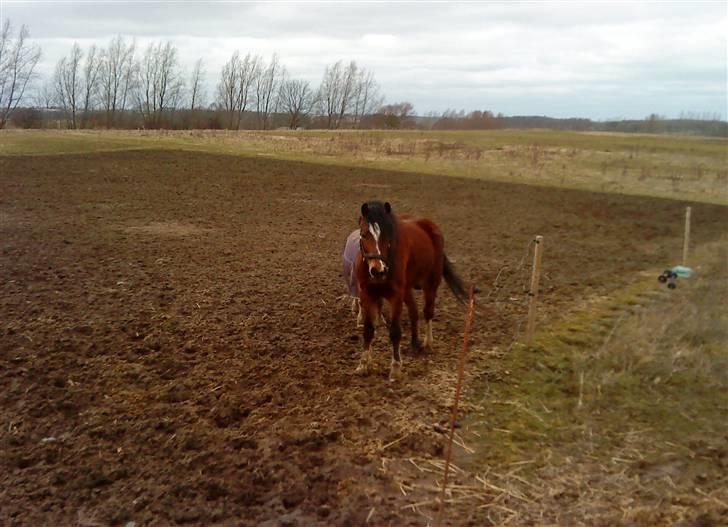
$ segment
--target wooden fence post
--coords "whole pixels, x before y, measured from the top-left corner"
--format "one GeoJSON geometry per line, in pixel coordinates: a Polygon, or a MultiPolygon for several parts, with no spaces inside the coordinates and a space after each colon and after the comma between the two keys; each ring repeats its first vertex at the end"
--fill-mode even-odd
{"type": "Polygon", "coordinates": [[[529,293],[530,298],[529,303],[528,318],[526,334],[526,341],[529,345],[532,340],[535,327],[536,309],[536,302],[538,294],[539,283],[541,271],[541,265],[543,246],[543,236],[535,236],[535,245],[534,258],[530,288],[529,293]]]}
{"type": "Polygon", "coordinates": [[[691,212],[691,206],[686,207],[685,220],[684,243],[683,247],[682,264],[683,266],[687,266],[687,260],[689,249],[690,234],[691,212]]]}

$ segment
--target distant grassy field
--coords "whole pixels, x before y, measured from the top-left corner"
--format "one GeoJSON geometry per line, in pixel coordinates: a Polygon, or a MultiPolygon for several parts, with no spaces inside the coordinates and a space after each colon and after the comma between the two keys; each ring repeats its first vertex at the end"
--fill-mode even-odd
{"type": "Polygon", "coordinates": [[[3,131],[0,135],[0,155],[35,155],[142,149],[178,149],[250,156],[268,156],[280,159],[294,159],[323,164],[364,166],[411,172],[523,183],[728,204],[728,139],[651,135],[563,132],[543,130],[445,131],[299,131],[239,132],[217,131],[3,131]]]}

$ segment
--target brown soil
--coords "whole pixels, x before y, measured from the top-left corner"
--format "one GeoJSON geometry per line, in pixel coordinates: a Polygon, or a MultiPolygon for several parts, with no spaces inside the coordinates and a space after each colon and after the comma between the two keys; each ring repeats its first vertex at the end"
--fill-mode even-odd
{"type": "MultiPolygon", "coordinates": [[[[360,335],[345,299],[340,257],[347,234],[355,227],[360,202],[376,197],[389,199],[396,210],[429,216],[442,226],[449,255],[463,276],[481,286],[484,296],[473,326],[471,348],[476,351],[508,342],[523,319],[528,270],[518,266],[534,233],[545,235],[542,318],[556,316],[578,301],[629,281],[635,271],[678,263],[684,203],[659,200],[250,158],[150,151],[74,156],[0,158],[0,522],[4,525],[147,525],[186,524],[297,525],[425,524],[389,470],[391,460],[442,459],[454,371],[461,338],[463,310],[443,287],[437,301],[434,354],[406,356],[403,381],[388,383],[389,347],[384,331],[377,332],[377,374],[363,379],[353,375],[360,351],[360,335]],[[498,289],[490,288],[500,270],[498,289]]],[[[697,244],[716,237],[728,222],[725,208],[694,204],[693,239],[697,244]]],[[[473,366],[497,371],[503,364],[474,360],[473,366]]],[[[449,518],[453,523],[478,522],[478,518],[449,518]]]]}

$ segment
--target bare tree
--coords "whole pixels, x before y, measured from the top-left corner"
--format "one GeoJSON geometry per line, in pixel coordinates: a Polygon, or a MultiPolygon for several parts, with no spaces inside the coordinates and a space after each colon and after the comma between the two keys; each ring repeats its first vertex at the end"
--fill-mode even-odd
{"type": "Polygon", "coordinates": [[[80,70],[83,53],[79,45],[75,42],[69,56],[61,58],[56,65],[54,76],[54,83],[56,99],[58,103],[64,110],[69,118],[68,126],[73,129],[77,128],[77,121],[76,117],[79,105],[79,100],[81,96],[81,74],[80,70]]]}
{"type": "Polygon", "coordinates": [[[194,111],[196,107],[204,106],[205,95],[203,83],[203,78],[205,73],[202,64],[202,58],[199,58],[195,63],[190,80],[190,110],[194,111]]]}
{"type": "Polygon", "coordinates": [[[0,32],[0,129],[4,128],[12,113],[22,100],[26,89],[34,77],[34,71],[42,52],[38,46],[27,42],[29,31],[25,25],[21,26],[16,39],[13,40],[11,22],[7,18],[0,32]]]}
{"type": "Polygon", "coordinates": [[[151,43],[147,48],[142,61],[135,66],[137,77],[135,86],[136,90],[136,98],[138,107],[144,121],[145,126],[150,127],[155,127],[154,121],[157,117],[157,97],[156,90],[158,87],[159,66],[158,45],[151,43]]]}
{"type": "Polygon", "coordinates": [[[239,96],[238,83],[240,73],[241,63],[238,51],[235,51],[229,61],[224,64],[217,87],[217,104],[229,114],[229,123],[228,128],[233,128],[237,109],[239,96]]]}
{"type": "Polygon", "coordinates": [[[291,79],[284,77],[281,83],[278,99],[280,110],[288,114],[289,128],[296,129],[301,125],[302,119],[306,117],[310,112],[314,101],[313,92],[308,81],[291,79]]]}
{"type": "Polygon", "coordinates": [[[258,127],[264,130],[268,129],[270,125],[270,114],[275,111],[277,102],[276,98],[281,77],[284,72],[279,62],[277,54],[273,54],[270,62],[256,79],[255,85],[256,107],[256,112],[258,127]]]}
{"type": "Polygon", "coordinates": [[[412,116],[414,113],[414,108],[411,102],[404,101],[403,102],[386,105],[381,107],[379,112],[384,118],[383,124],[385,128],[394,129],[414,127],[414,123],[412,116]]]}
{"type": "Polygon", "coordinates": [[[262,60],[260,56],[248,53],[241,63],[241,67],[239,71],[238,86],[238,97],[237,120],[236,128],[239,130],[243,115],[251,101],[252,97],[252,89],[256,84],[261,74],[262,66],[262,60]]]}
{"type": "Polygon", "coordinates": [[[332,65],[325,68],[323,79],[318,91],[317,97],[320,113],[327,117],[327,128],[331,129],[335,127],[335,120],[338,109],[340,107],[341,93],[342,63],[339,61],[332,65]]]}
{"type": "Polygon", "coordinates": [[[53,79],[49,79],[36,87],[35,94],[33,100],[36,107],[44,109],[51,109],[55,103],[55,90],[53,84],[53,79]]]}
{"type": "Polygon", "coordinates": [[[251,89],[255,85],[260,73],[261,61],[260,57],[247,54],[243,60],[237,50],[223,67],[217,89],[217,104],[229,114],[229,129],[239,129],[243,114],[246,110],[251,100],[251,89]]]}
{"type": "Polygon", "coordinates": [[[148,47],[141,62],[136,66],[137,78],[135,95],[138,107],[146,125],[156,128],[162,126],[162,117],[165,112],[173,112],[178,106],[184,87],[184,83],[178,62],[176,49],[169,41],[163,45],[160,41],[158,44],[151,43],[148,47]]]}
{"type": "Polygon", "coordinates": [[[358,90],[357,89],[360,77],[359,71],[356,62],[352,61],[344,68],[342,61],[338,61],[334,65],[326,67],[321,85],[318,94],[319,107],[322,115],[326,116],[328,128],[339,128],[342,124],[346,115],[353,111],[358,90]]]}
{"type": "Polygon", "coordinates": [[[383,98],[380,94],[378,84],[374,78],[374,73],[362,69],[359,73],[355,88],[353,115],[353,126],[357,128],[363,117],[373,114],[383,104],[383,98]]]}
{"type": "Polygon", "coordinates": [[[83,108],[82,126],[86,127],[88,123],[90,111],[94,108],[94,97],[98,90],[98,85],[101,68],[101,58],[96,45],[92,45],[87,54],[83,70],[82,89],[83,103],[83,108]]]}
{"type": "Polygon", "coordinates": [[[165,111],[173,112],[180,106],[184,90],[185,84],[179,64],[177,53],[177,49],[168,41],[163,48],[159,44],[158,55],[160,59],[158,97],[158,107],[160,112],[165,111]]]}
{"type": "Polygon", "coordinates": [[[358,75],[358,69],[355,62],[351,61],[348,67],[343,71],[343,75],[341,79],[341,90],[340,88],[341,97],[339,103],[339,111],[336,122],[336,128],[340,127],[347,112],[351,111],[356,91],[356,86],[358,75]]]}
{"type": "Polygon", "coordinates": [[[104,51],[99,73],[100,77],[99,87],[102,106],[106,112],[108,126],[112,126],[116,122],[117,112],[125,110],[127,101],[134,77],[134,61],[135,47],[134,43],[127,45],[122,36],[118,35],[110,43],[108,48],[104,51]]]}

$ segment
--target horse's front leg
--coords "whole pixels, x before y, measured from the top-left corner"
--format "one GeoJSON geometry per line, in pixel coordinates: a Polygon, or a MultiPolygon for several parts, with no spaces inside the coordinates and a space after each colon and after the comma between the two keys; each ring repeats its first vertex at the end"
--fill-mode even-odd
{"type": "Polygon", "coordinates": [[[380,309],[377,301],[362,293],[359,300],[360,313],[363,314],[363,351],[358,365],[355,371],[356,374],[365,375],[371,372],[373,363],[372,350],[372,346],[375,330],[375,323],[378,319],[380,309]]]}
{"type": "Polygon", "coordinates": [[[392,345],[392,359],[389,380],[394,381],[398,379],[401,375],[402,367],[402,363],[400,353],[401,331],[400,319],[403,306],[403,298],[397,295],[391,302],[391,314],[390,329],[389,333],[392,345]]]}
{"type": "Polygon", "coordinates": [[[356,327],[358,328],[363,326],[363,322],[364,318],[363,317],[361,306],[359,298],[353,298],[352,303],[351,309],[352,313],[357,313],[356,323],[356,327]]]}

